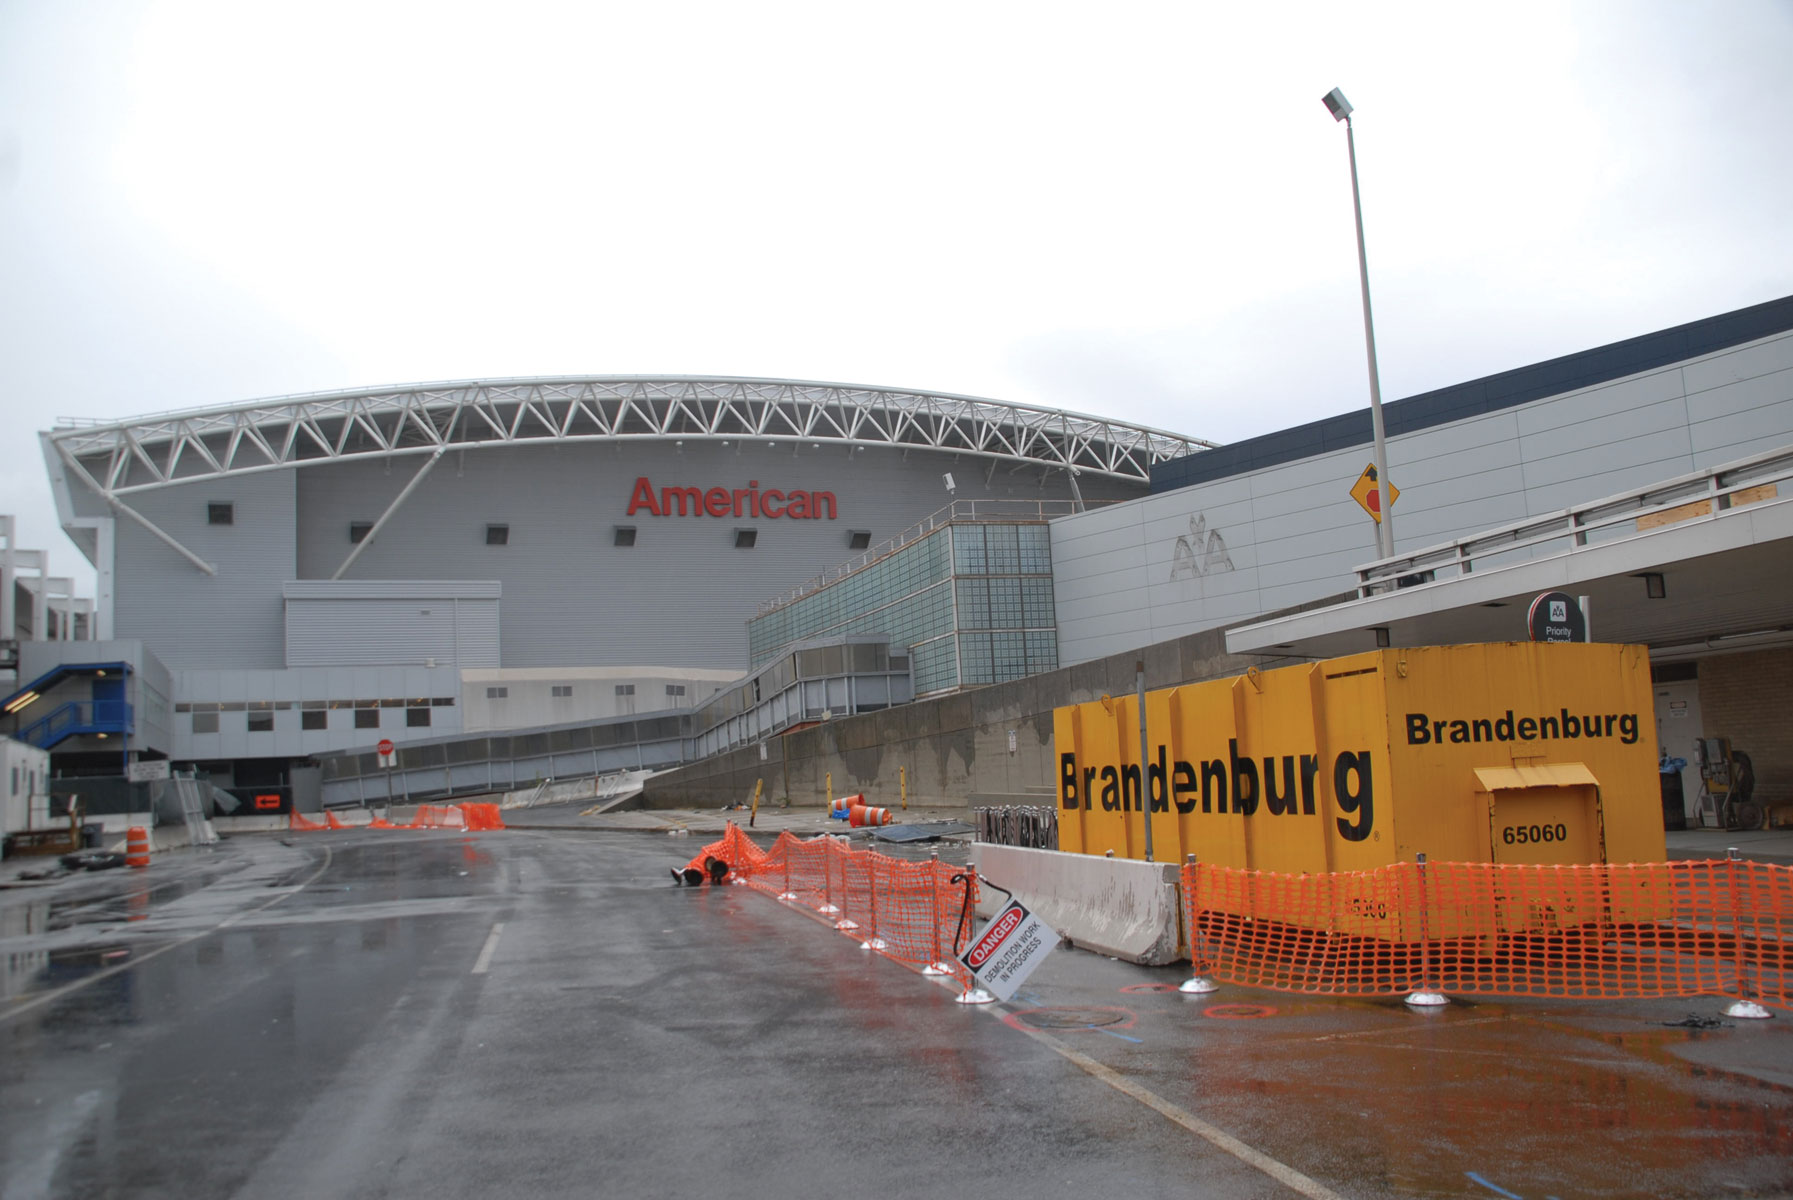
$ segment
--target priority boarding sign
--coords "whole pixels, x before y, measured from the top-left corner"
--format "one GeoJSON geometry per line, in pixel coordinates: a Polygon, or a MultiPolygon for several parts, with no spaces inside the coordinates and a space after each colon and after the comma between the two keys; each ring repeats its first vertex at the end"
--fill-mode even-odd
{"type": "Polygon", "coordinates": [[[1011,899],[987,926],[974,943],[960,956],[960,960],[973,974],[980,985],[1000,1000],[1007,1001],[1057,944],[1059,936],[1020,903],[1011,899]]]}

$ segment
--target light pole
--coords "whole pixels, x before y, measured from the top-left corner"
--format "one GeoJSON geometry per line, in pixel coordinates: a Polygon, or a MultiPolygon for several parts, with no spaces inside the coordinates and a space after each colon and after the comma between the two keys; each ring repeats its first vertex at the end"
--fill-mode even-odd
{"type": "Polygon", "coordinates": [[[1360,272],[1360,277],[1370,390],[1372,425],[1380,520],[1377,524],[1377,540],[1379,557],[1388,558],[1394,556],[1394,541],[1383,416],[1382,412],[1363,227],[1351,118],[1352,106],[1338,88],[1323,96],[1323,102],[1336,120],[1346,124],[1360,272]]]}

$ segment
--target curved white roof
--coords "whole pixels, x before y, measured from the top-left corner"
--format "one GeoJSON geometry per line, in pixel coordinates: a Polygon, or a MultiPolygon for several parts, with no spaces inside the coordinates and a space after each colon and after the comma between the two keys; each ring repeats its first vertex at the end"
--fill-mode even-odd
{"type": "Polygon", "coordinates": [[[1054,466],[1144,483],[1154,463],[1213,447],[1216,443],[1109,419],[967,396],[794,380],[689,376],[590,376],[464,381],[281,397],[243,404],[158,414],[115,423],[63,421],[43,436],[46,448],[104,496],[112,497],[209,478],[358,458],[421,454],[548,441],[623,441],[635,439],[710,439],[906,446],[1005,461],[1054,466]]]}

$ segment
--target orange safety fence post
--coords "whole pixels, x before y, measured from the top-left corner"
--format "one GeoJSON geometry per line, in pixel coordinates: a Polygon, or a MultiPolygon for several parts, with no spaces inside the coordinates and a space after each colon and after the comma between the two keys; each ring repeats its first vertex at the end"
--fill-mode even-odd
{"type": "Polygon", "coordinates": [[[1187,995],[1205,995],[1218,991],[1218,985],[1204,974],[1209,968],[1202,951],[1202,934],[1199,910],[1196,905],[1197,882],[1199,869],[1196,854],[1190,853],[1186,857],[1182,873],[1184,900],[1191,955],[1192,977],[1179,985],[1178,992],[1187,995]]]}
{"type": "MultiPolygon", "coordinates": [[[[1747,889],[1739,885],[1739,872],[1747,869],[1747,865],[1741,862],[1738,848],[1730,846],[1727,850],[1726,874],[1728,889],[1734,955],[1736,967],[1736,1000],[1724,1010],[1726,1016],[1742,1019],[1766,1019],[1774,1014],[1757,1002],[1745,974],[1745,933],[1742,909],[1742,898],[1747,889]]],[[[1758,961],[1761,940],[1757,930],[1758,961]]]]}
{"type": "Polygon", "coordinates": [[[928,886],[930,910],[931,955],[921,974],[928,976],[949,976],[954,973],[952,966],[942,960],[940,935],[942,925],[940,907],[940,865],[937,851],[930,851],[928,886]]]}
{"type": "Polygon", "coordinates": [[[841,911],[834,903],[833,894],[831,861],[835,843],[830,835],[822,835],[823,895],[824,903],[817,911],[824,914],[834,915],[841,911]]]}
{"type": "MultiPolygon", "coordinates": [[[[977,888],[977,875],[975,867],[967,866],[964,871],[952,877],[952,882],[964,881],[965,894],[959,917],[955,921],[954,951],[956,960],[958,945],[962,931],[968,931],[972,920],[977,888]]],[[[978,984],[975,974],[960,964],[960,969],[963,975],[964,991],[954,999],[956,1003],[971,1005],[994,1003],[996,997],[978,984]]]]}
{"type": "Polygon", "coordinates": [[[871,850],[868,865],[869,884],[868,891],[868,904],[869,912],[867,924],[871,934],[862,943],[862,949],[871,950],[884,950],[888,948],[888,943],[879,933],[877,898],[879,889],[878,867],[883,856],[871,850]]]}
{"type": "Polygon", "coordinates": [[[1420,987],[1406,997],[1404,1002],[1409,1006],[1424,1009],[1436,1008],[1449,1004],[1448,997],[1432,989],[1432,984],[1429,933],[1427,880],[1426,876],[1427,856],[1420,852],[1416,857],[1415,869],[1417,878],[1419,919],[1420,965],[1420,987]]]}
{"type": "Polygon", "coordinates": [[[843,932],[860,928],[860,923],[852,918],[854,895],[849,873],[854,864],[855,852],[841,840],[831,838],[841,862],[841,893],[840,916],[833,926],[843,932]]]}
{"type": "MultiPolygon", "coordinates": [[[[785,851],[781,856],[783,871],[783,887],[777,896],[778,900],[786,902],[794,901],[797,897],[791,888],[790,879],[790,864],[791,856],[786,846],[785,851]]],[[[784,847],[789,835],[788,831],[781,834],[774,846],[774,850],[784,847]]]]}

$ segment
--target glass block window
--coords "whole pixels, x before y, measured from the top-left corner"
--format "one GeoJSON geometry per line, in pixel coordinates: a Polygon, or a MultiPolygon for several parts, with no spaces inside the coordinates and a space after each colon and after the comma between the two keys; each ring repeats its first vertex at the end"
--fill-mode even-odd
{"type": "Polygon", "coordinates": [[[1020,569],[1020,560],[1018,544],[1018,528],[1013,525],[988,525],[982,527],[985,534],[987,562],[987,569],[990,574],[1016,574],[1020,569]]]}
{"type": "Polygon", "coordinates": [[[1004,682],[1024,677],[1028,672],[1024,633],[1017,631],[1000,631],[991,633],[991,642],[994,682],[1004,682]]]}
{"type": "Polygon", "coordinates": [[[960,525],[952,528],[954,555],[954,571],[958,574],[984,574],[986,570],[986,527],[982,525],[960,525]]]}
{"type": "Polygon", "coordinates": [[[957,626],[961,629],[987,629],[990,625],[990,609],[988,583],[982,579],[960,579],[955,583],[957,603],[957,626]]]}
{"type": "Polygon", "coordinates": [[[913,647],[911,655],[916,692],[920,694],[949,689],[960,684],[955,638],[944,637],[913,647]]]}
{"type": "Polygon", "coordinates": [[[959,635],[958,642],[960,681],[963,685],[994,683],[993,665],[989,635],[984,633],[959,635]]]}
{"type": "Polygon", "coordinates": [[[895,650],[910,646],[918,693],[1005,680],[1056,667],[1056,626],[1048,528],[1043,524],[962,523],[938,530],[848,575],[749,620],[750,655],[755,667],[771,662],[791,641],[842,634],[883,634],[895,650]]]}
{"type": "Polygon", "coordinates": [[[991,628],[1019,628],[1022,624],[1021,580],[1014,578],[1002,578],[989,580],[989,624],[991,628]]]}

